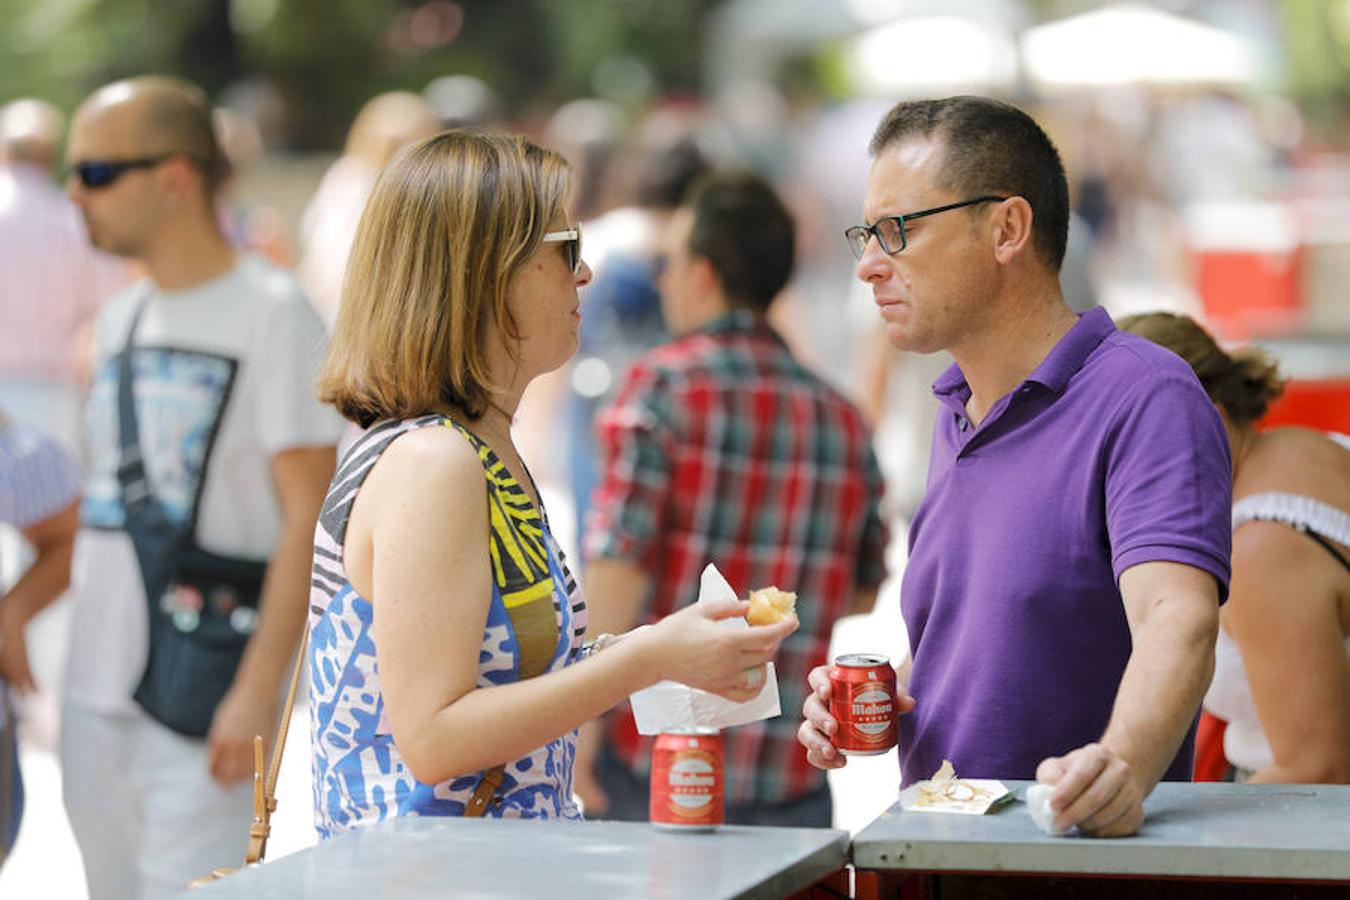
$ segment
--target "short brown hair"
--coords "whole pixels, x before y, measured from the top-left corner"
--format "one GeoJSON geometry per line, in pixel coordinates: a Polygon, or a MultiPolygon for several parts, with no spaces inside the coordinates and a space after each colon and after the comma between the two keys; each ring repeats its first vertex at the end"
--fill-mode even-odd
{"type": "Polygon", "coordinates": [[[765,180],[750,172],[729,171],[707,175],[694,184],[683,203],[692,213],[693,221],[688,242],[690,255],[706,258],[711,263],[729,303],[764,313],[789,280],[795,262],[795,228],[793,219],[779,197],[765,180]]]}
{"type": "Polygon", "coordinates": [[[493,391],[485,343],[488,324],[498,322],[514,354],[520,332],[505,303],[508,283],[538,247],[552,220],[564,212],[571,185],[571,171],[561,155],[519,136],[452,129],[404,150],[379,176],[359,222],[348,264],[335,330],[319,380],[319,397],[364,427],[382,418],[402,418],[453,407],[476,420],[490,407],[493,391]]]}
{"type": "Polygon", "coordinates": [[[888,112],[875,131],[868,150],[874,156],[911,138],[929,138],[942,143],[943,153],[938,187],[961,194],[957,200],[983,195],[1022,196],[1033,209],[1033,243],[1041,258],[1058,272],[1066,252],[1070,210],[1067,177],[1059,152],[1041,127],[1024,111],[996,99],[976,96],[956,96],[943,99],[900,102],[888,112]]]}
{"type": "Polygon", "coordinates": [[[99,89],[91,99],[100,102],[127,95],[139,102],[138,123],[147,153],[181,154],[191,160],[200,173],[206,198],[210,199],[229,174],[230,167],[218,141],[212,107],[205,93],[196,85],[175,77],[158,75],[146,75],[115,82],[99,89]]]}
{"type": "Polygon", "coordinates": [[[1270,403],[1283,392],[1285,381],[1279,373],[1277,364],[1263,351],[1250,347],[1229,354],[1222,349],[1208,332],[1189,317],[1168,313],[1150,313],[1123,317],[1117,321],[1118,328],[1144,337],[1182,357],[1192,368],[1212,401],[1223,408],[1231,421],[1238,426],[1249,425],[1261,419],[1266,413],[1270,403]]]}

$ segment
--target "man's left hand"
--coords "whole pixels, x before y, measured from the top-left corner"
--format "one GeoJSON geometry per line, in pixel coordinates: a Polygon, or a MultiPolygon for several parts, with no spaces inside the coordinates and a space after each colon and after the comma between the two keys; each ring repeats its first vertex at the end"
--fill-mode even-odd
{"type": "Polygon", "coordinates": [[[217,782],[226,787],[241,780],[251,778],[254,773],[253,739],[255,735],[261,735],[269,748],[277,713],[275,692],[251,690],[236,683],[226,694],[217,708],[207,737],[210,774],[217,782]]]}
{"type": "Polygon", "coordinates": [[[1148,791],[1130,764],[1106,745],[1094,742],[1062,756],[1047,758],[1037,767],[1037,781],[1054,787],[1049,800],[1055,826],[1066,830],[1075,826],[1088,835],[1096,837],[1120,837],[1136,834],[1144,820],[1143,801],[1148,791]]]}

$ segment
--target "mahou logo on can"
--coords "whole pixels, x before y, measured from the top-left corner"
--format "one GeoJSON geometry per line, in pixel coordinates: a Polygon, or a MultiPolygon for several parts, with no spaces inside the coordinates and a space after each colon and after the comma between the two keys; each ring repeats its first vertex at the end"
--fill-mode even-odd
{"type": "Polygon", "coordinates": [[[687,830],[711,830],[722,824],[724,815],[723,799],[724,787],[723,746],[720,734],[714,729],[702,728],[666,731],[660,734],[654,743],[650,786],[649,816],[652,823],[659,828],[687,830]]]}
{"type": "Polygon", "coordinates": [[[895,702],[896,677],[888,658],[878,654],[849,654],[837,657],[830,671],[831,687],[830,714],[840,725],[833,741],[837,749],[845,755],[874,755],[883,753],[896,745],[898,736],[898,720],[895,702]]]}

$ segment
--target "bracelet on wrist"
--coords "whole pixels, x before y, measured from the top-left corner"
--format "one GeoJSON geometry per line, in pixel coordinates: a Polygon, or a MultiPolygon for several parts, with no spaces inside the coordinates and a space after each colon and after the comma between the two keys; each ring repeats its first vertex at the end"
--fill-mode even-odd
{"type": "Polygon", "coordinates": [[[616,639],[616,635],[609,633],[602,633],[593,640],[582,644],[580,654],[581,658],[587,658],[596,655],[616,639]]]}

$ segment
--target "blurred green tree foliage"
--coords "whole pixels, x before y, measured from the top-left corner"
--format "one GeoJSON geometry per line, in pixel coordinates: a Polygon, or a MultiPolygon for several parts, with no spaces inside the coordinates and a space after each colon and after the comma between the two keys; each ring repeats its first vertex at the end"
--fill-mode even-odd
{"type": "MultiPolygon", "coordinates": [[[[271,137],[297,150],[337,149],[356,110],[375,93],[397,89],[419,91],[437,75],[466,74],[480,78],[495,92],[503,115],[528,119],[566,99],[599,93],[624,103],[639,103],[653,92],[697,91],[701,84],[706,15],[726,0],[0,0],[0,102],[19,96],[41,96],[68,110],[94,87],[120,77],[149,72],[178,74],[202,85],[217,100],[230,88],[246,83],[263,84],[283,98],[286,115],[282,132],[271,137]]],[[[1288,91],[1317,125],[1336,127],[1350,108],[1350,0],[1281,0],[1288,91]]],[[[1092,6],[1092,0],[1025,0],[1038,19],[1092,6]]]]}
{"type": "Polygon", "coordinates": [[[624,78],[634,67],[612,69],[620,81],[649,80],[652,89],[697,88],[702,17],[716,0],[363,0],[5,0],[0,5],[0,102],[18,96],[41,96],[68,110],[93,88],[117,78],[149,72],[175,74],[195,81],[217,99],[230,87],[250,80],[267,84],[285,98],[288,115],[282,142],[296,149],[336,149],[360,104],[378,92],[396,89],[420,91],[433,77],[463,73],[483,79],[497,95],[504,113],[514,115],[596,90],[595,72],[612,59],[640,60],[639,78],[624,78]]]}
{"type": "MultiPolygon", "coordinates": [[[[1350,107],[1350,0],[1283,0],[1281,8],[1284,36],[1284,54],[1288,75],[1288,89],[1316,131],[1334,139],[1337,130],[1346,128],[1350,107]]],[[[1350,138],[1342,132],[1341,138],[1350,138]]]]}

